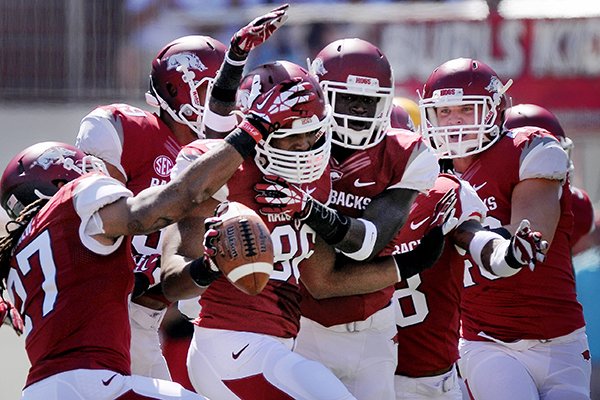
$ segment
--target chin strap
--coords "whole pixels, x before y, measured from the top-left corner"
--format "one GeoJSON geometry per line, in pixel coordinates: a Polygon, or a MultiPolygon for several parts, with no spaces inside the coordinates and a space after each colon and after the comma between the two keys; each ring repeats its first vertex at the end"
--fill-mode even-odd
{"type": "MultiPolygon", "coordinates": [[[[202,123],[204,111],[203,106],[199,105],[199,99],[197,99],[197,93],[196,89],[200,84],[195,86],[191,83],[187,82],[185,72],[184,73],[183,78],[184,82],[188,83],[190,87],[190,95],[195,97],[191,97],[193,102],[197,102],[198,116],[196,124],[188,120],[179,114],[185,114],[185,107],[194,108],[188,104],[182,106],[182,107],[178,115],[158,93],[154,85],[152,78],[150,78],[150,90],[145,93],[145,102],[151,106],[159,108],[167,112],[171,117],[174,120],[178,123],[186,125],[200,138],[204,138],[205,136],[203,132],[203,123],[202,123]]],[[[194,114],[194,112],[190,110],[190,115],[194,114]]],[[[192,73],[186,68],[185,71],[192,73]]],[[[180,70],[181,66],[177,68],[180,70]]]]}

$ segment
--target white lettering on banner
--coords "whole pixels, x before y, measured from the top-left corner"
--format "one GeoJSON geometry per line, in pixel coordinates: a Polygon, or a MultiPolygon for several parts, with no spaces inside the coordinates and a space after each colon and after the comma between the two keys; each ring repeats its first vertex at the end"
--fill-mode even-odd
{"type": "Polygon", "coordinates": [[[502,50],[504,54],[502,59],[494,59],[492,53],[492,34],[491,27],[486,21],[476,22],[447,22],[432,24],[421,24],[391,25],[386,27],[382,34],[382,49],[394,67],[395,77],[399,82],[413,78],[425,80],[434,68],[447,60],[458,57],[470,57],[483,60],[490,63],[501,76],[509,76],[520,75],[524,68],[524,50],[520,41],[524,31],[524,22],[519,20],[504,21],[498,33],[502,50]],[[406,62],[406,54],[411,54],[411,59],[419,62],[406,62]]]}
{"type": "Polygon", "coordinates": [[[600,21],[595,19],[577,21],[569,20],[565,21],[559,20],[545,20],[535,21],[534,28],[534,41],[532,51],[532,72],[535,77],[552,76],[562,77],[600,75],[600,48],[597,44],[600,40],[600,21]]]}
{"type": "Polygon", "coordinates": [[[600,76],[600,50],[597,44],[600,39],[600,21],[597,17],[584,20],[503,20],[499,25],[496,38],[502,53],[501,57],[495,57],[492,51],[493,34],[491,24],[487,21],[460,21],[452,22],[397,24],[386,26],[382,32],[381,47],[394,67],[394,72],[397,83],[413,79],[424,81],[435,67],[450,59],[460,57],[471,57],[489,63],[500,76],[517,78],[525,74],[527,53],[529,54],[531,72],[536,78],[553,77],[600,76]],[[527,24],[531,24],[531,43],[524,43],[527,24]],[[406,54],[411,54],[410,60],[419,60],[412,62],[407,62],[406,54]]]}

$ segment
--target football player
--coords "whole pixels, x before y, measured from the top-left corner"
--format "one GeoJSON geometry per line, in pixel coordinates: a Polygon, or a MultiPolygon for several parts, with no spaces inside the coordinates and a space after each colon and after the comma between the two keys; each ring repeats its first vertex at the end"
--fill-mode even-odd
{"type": "Polygon", "coordinates": [[[421,133],[439,156],[448,160],[456,173],[471,184],[488,208],[485,224],[496,231],[480,235],[470,246],[480,248],[502,235],[508,236],[517,231],[522,219],[527,218],[550,244],[547,257],[532,271],[526,268],[509,277],[498,279],[474,263],[472,258],[465,258],[461,312],[462,323],[459,368],[474,399],[589,399],[591,364],[582,308],[576,298],[574,274],[571,262],[569,237],[572,226],[571,204],[567,178],[568,157],[558,141],[546,130],[526,126],[503,132],[503,116],[508,100],[506,92],[512,82],[503,83],[495,72],[484,62],[460,57],[438,66],[426,81],[419,104],[421,112],[421,133]]]}
{"type": "MultiPolygon", "coordinates": [[[[191,381],[197,391],[211,398],[230,399],[296,398],[301,399],[349,399],[353,398],[343,385],[321,364],[306,359],[291,351],[299,326],[299,306],[298,275],[317,245],[315,232],[304,224],[298,224],[288,215],[263,217],[271,232],[275,254],[275,270],[263,291],[255,296],[246,295],[235,287],[223,276],[213,282],[200,298],[201,309],[188,355],[188,369],[191,381]]],[[[265,140],[259,144],[253,158],[247,160],[227,183],[213,197],[203,212],[184,220],[166,231],[163,249],[162,283],[165,294],[174,300],[197,297],[201,289],[186,273],[203,251],[197,240],[204,232],[204,221],[222,200],[237,201],[258,210],[253,188],[265,174],[282,176],[309,191],[318,199],[326,202],[330,189],[330,181],[327,169],[331,142],[330,121],[331,111],[315,77],[302,68],[292,63],[281,61],[258,66],[243,79],[253,83],[254,91],[246,103],[246,112],[264,120],[265,140]]],[[[183,149],[172,172],[173,176],[180,175],[191,161],[219,144],[221,140],[197,140],[183,149]]]]}
{"type": "MultiPolygon", "coordinates": [[[[245,129],[237,128],[206,155],[197,159],[184,173],[167,184],[142,190],[136,196],[119,181],[95,170],[104,170],[103,162],[67,144],[46,142],[31,146],[15,156],[9,163],[0,180],[0,203],[12,219],[7,234],[0,242],[0,290],[6,288],[12,303],[24,319],[26,336],[25,347],[31,364],[22,399],[94,399],[202,398],[174,383],[131,375],[128,298],[133,286],[131,247],[125,236],[155,232],[191,212],[216,190],[221,187],[251,153],[260,135],[253,126],[260,123],[250,118],[243,121],[245,129]]],[[[214,279],[215,272],[201,258],[190,273],[206,286],[214,279]]]]}
{"type": "MultiPolygon", "coordinates": [[[[519,104],[507,109],[505,113],[505,121],[504,125],[506,129],[511,129],[526,126],[533,126],[543,128],[555,136],[569,156],[569,172],[570,178],[572,178],[574,167],[571,155],[574,147],[573,142],[565,133],[561,125],[555,115],[548,110],[540,106],[531,104],[519,104]]],[[[586,236],[595,229],[595,218],[593,205],[588,194],[585,190],[575,187],[571,183],[570,188],[572,197],[571,199],[574,218],[574,223],[573,230],[571,234],[571,247],[575,248],[582,237],[586,236]]],[[[577,252],[573,250],[574,255],[577,252]]]]}
{"type": "MultiPolygon", "coordinates": [[[[317,75],[333,109],[331,165],[332,189],[328,207],[310,200],[302,210],[295,210],[294,215],[308,224],[330,245],[335,247],[346,257],[359,261],[371,260],[389,243],[406,220],[410,207],[418,193],[425,192],[432,187],[439,171],[436,158],[419,136],[405,130],[393,130],[389,128],[394,86],[392,69],[386,57],[377,47],[361,39],[353,38],[334,41],[321,50],[311,64],[311,70],[317,75]]],[[[301,327],[295,351],[309,358],[319,360],[333,371],[358,399],[389,399],[394,397],[394,372],[397,356],[394,308],[391,301],[394,287],[390,285],[383,289],[368,294],[321,299],[307,286],[303,291],[301,327]]],[[[288,202],[284,195],[264,200],[271,206],[288,202]]],[[[408,278],[401,273],[400,280],[408,278]]]]}
{"type": "MultiPolygon", "coordinates": [[[[231,131],[237,124],[237,117],[226,115],[235,105],[222,101],[213,106],[221,115],[206,107],[209,96],[226,100],[229,93],[236,90],[242,75],[243,66],[251,50],[265,41],[286,19],[287,6],[282,6],[254,20],[234,34],[228,49],[218,40],[205,36],[185,36],[168,43],[157,54],[153,61],[146,98],[149,104],[159,109],[154,114],[126,104],[113,104],[96,108],[82,120],[76,142],[77,147],[104,160],[111,175],[122,182],[135,194],[146,188],[166,184],[170,179],[170,172],[181,147],[205,135],[231,131]]],[[[170,380],[170,373],[161,351],[158,329],[170,303],[162,294],[159,282],[160,252],[162,236],[160,231],[149,235],[135,236],[132,240],[136,263],[135,272],[135,284],[130,305],[132,369],[137,374],[170,380]]]]}
{"type": "MultiPolygon", "coordinates": [[[[440,174],[433,188],[426,194],[419,194],[412,208],[406,223],[384,253],[406,253],[418,246],[436,202],[450,189],[458,192],[456,208],[457,227],[448,232],[444,251],[432,268],[395,285],[394,297],[396,308],[398,359],[395,376],[396,399],[414,399],[461,400],[463,396],[455,364],[458,358],[458,350],[460,315],[460,295],[463,285],[463,256],[469,249],[475,233],[485,230],[481,224],[486,216],[487,208],[468,183],[448,174],[440,174]]],[[[494,276],[510,276],[537,259],[538,254],[542,254],[547,244],[542,241],[539,234],[530,230],[525,222],[523,227],[510,243],[505,239],[492,241],[490,249],[481,249],[481,266],[494,276]]],[[[392,111],[391,127],[404,128],[406,118],[394,119],[392,111]]]]}

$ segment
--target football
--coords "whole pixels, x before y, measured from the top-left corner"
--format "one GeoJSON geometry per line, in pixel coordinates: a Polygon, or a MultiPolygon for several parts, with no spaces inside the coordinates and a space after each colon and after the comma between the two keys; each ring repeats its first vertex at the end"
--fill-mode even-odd
{"type": "Polygon", "coordinates": [[[269,230],[264,222],[256,212],[243,204],[236,202],[224,202],[218,206],[215,215],[221,218],[222,222],[216,229],[220,232],[214,244],[217,250],[213,261],[233,285],[246,294],[255,295],[261,292],[267,284],[273,269],[273,261],[274,257],[273,246],[269,230]]]}

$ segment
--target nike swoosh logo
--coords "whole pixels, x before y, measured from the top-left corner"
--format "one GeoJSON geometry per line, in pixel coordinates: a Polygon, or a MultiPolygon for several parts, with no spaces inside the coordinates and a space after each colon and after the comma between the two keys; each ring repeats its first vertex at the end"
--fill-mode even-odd
{"type": "Polygon", "coordinates": [[[473,188],[476,192],[482,188],[487,184],[487,181],[478,186],[473,185],[473,188]]]}
{"type": "Polygon", "coordinates": [[[115,374],[112,376],[107,380],[102,380],[103,385],[106,386],[110,385],[111,381],[118,375],[116,374],[115,374]]]}
{"type": "Polygon", "coordinates": [[[377,182],[359,182],[361,181],[357,178],[354,182],[354,186],[357,187],[364,187],[373,185],[377,182]]]}
{"type": "Polygon", "coordinates": [[[411,220],[410,227],[412,230],[416,230],[426,222],[430,217],[427,217],[421,221],[417,223],[416,224],[413,220],[412,222],[411,220]]]}
{"type": "Polygon", "coordinates": [[[238,358],[241,354],[249,345],[249,343],[248,343],[241,349],[236,353],[232,352],[232,358],[234,359],[238,359],[238,358]]]}
{"type": "Polygon", "coordinates": [[[273,94],[273,92],[272,92],[268,94],[268,95],[261,103],[257,103],[256,106],[258,110],[262,110],[265,105],[269,99],[273,94]]]}
{"type": "Polygon", "coordinates": [[[306,188],[306,194],[311,195],[312,195],[312,194],[316,189],[316,187],[312,188],[306,188]]]}

